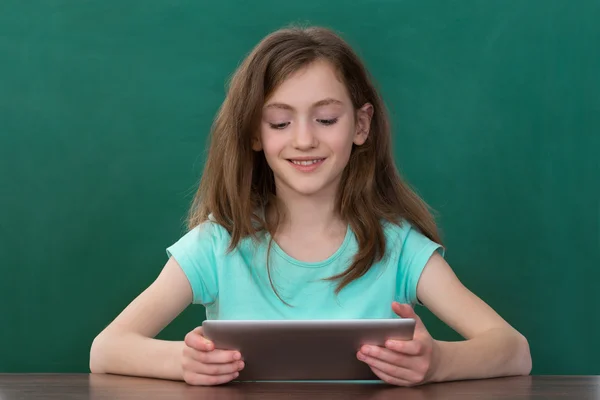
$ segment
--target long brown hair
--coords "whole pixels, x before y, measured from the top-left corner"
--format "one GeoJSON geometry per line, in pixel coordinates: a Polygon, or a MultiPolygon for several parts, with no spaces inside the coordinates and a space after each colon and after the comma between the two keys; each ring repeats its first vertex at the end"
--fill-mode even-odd
{"type": "Polygon", "coordinates": [[[188,224],[191,229],[211,217],[231,234],[229,250],[233,250],[241,239],[266,231],[273,237],[280,219],[276,201],[274,177],[262,152],[252,151],[252,137],[257,134],[265,100],[289,75],[317,60],[325,60],[331,63],[346,86],[355,110],[367,103],[373,104],[374,111],[369,136],[364,144],[353,148],[348,164],[343,172],[336,200],[337,212],[349,224],[357,239],[358,251],[351,265],[343,272],[328,279],[338,281],[336,293],[353,281],[364,275],[373,264],[381,259],[386,249],[385,238],[381,222],[401,223],[404,218],[434,242],[442,243],[434,220],[428,207],[400,177],[392,156],[390,126],[386,109],[364,65],[347,43],[331,30],[319,27],[281,29],[265,37],[244,60],[231,79],[227,95],[212,126],[208,156],[202,178],[190,211],[188,224]],[[276,217],[274,221],[267,221],[265,209],[275,205],[276,217]]]}

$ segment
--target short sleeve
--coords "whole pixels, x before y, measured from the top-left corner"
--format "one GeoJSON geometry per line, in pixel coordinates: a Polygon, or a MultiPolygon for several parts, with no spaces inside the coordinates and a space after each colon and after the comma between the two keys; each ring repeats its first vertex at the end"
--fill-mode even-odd
{"type": "Polygon", "coordinates": [[[397,288],[399,297],[403,298],[414,306],[416,304],[421,304],[417,297],[417,286],[422,272],[425,266],[435,251],[439,251],[440,255],[444,256],[444,250],[441,245],[433,241],[409,224],[405,222],[405,234],[402,243],[398,264],[398,286],[397,288]]]}
{"type": "Polygon", "coordinates": [[[214,223],[207,221],[192,229],[182,237],[175,243],[166,249],[167,255],[174,258],[181,267],[189,282],[193,293],[193,303],[206,305],[214,302],[217,298],[218,290],[217,258],[215,254],[218,248],[218,234],[217,229],[214,223]]]}

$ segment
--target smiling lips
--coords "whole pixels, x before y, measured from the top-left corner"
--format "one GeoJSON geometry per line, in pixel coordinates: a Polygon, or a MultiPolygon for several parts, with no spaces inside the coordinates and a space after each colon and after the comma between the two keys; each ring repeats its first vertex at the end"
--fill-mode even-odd
{"type": "Polygon", "coordinates": [[[288,159],[288,161],[293,167],[302,172],[311,172],[317,169],[321,165],[322,165],[326,158],[312,158],[302,157],[298,158],[288,159]]]}

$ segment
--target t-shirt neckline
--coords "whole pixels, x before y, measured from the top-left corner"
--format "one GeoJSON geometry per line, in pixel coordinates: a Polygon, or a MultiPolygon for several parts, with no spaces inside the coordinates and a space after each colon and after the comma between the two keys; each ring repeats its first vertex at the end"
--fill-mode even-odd
{"type": "MultiPolygon", "coordinates": [[[[332,263],[343,254],[351,239],[351,229],[349,224],[346,231],[345,237],[342,243],[334,253],[324,260],[312,262],[307,262],[301,261],[293,257],[288,254],[279,246],[275,240],[272,241],[272,249],[281,257],[286,261],[297,266],[307,268],[318,268],[323,267],[332,263]]],[[[267,240],[270,240],[271,238],[269,234],[267,234],[267,240]]]]}

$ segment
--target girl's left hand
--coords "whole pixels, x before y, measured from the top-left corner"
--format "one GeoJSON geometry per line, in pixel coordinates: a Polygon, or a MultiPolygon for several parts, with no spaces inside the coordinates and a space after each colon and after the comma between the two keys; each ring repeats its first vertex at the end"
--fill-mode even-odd
{"type": "Polygon", "coordinates": [[[436,366],[435,364],[437,349],[435,341],[428,332],[421,320],[410,305],[394,302],[391,307],[397,315],[403,318],[412,318],[416,320],[416,325],[413,339],[408,341],[387,340],[384,347],[368,345],[363,345],[357,354],[358,359],[368,364],[373,372],[381,379],[387,383],[400,386],[413,386],[426,383],[430,380],[436,366]]]}

